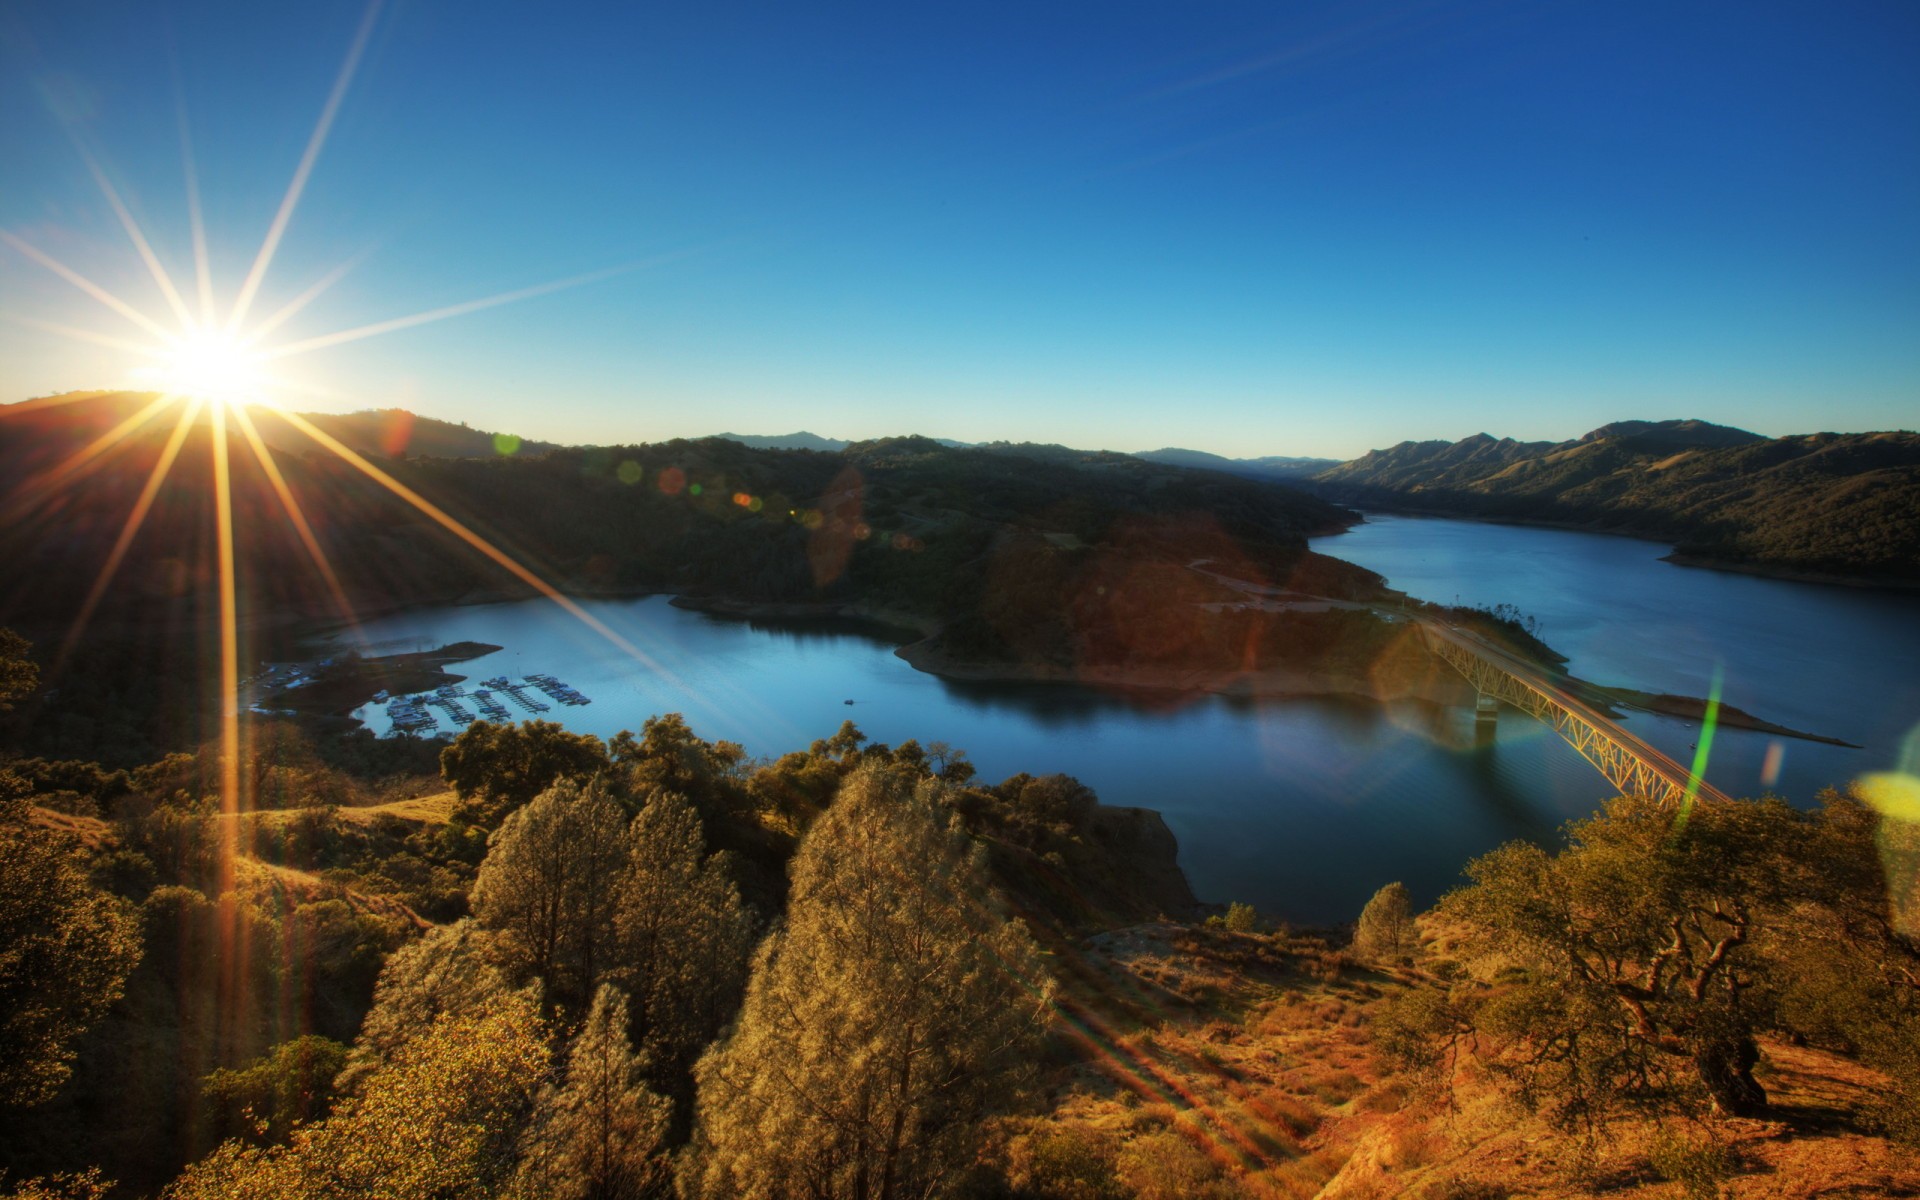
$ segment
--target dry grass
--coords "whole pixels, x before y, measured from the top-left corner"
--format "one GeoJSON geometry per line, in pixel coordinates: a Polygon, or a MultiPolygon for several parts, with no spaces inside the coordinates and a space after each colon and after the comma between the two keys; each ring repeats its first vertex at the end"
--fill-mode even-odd
{"type": "Polygon", "coordinates": [[[35,806],[31,810],[31,821],[35,824],[58,831],[74,839],[90,852],[97,852],[107,847],[115,838],[112,824],[100,818],[74,815],[47,808],[35,806]]]}
{"type": "MultiPolygon", "coordinates": [[[[1418,979],[1416,971],[1372,972],[1342,963],[1314,938],[1238,934],[1160,923],[1103,934],[1060,956],[1065,1013],[1045,1116],[1011,1124],[1006,1133],[1016,1163],[1036,1139],[1074,1146],[1085,1161],[1104,1163],[1122,1195],[1364,1200],[1404,1196],[1443,1200],[1604,1196],[1635,1200],[1674,1200],[1705,1193],[1661,1174],[1720,1165],[1732,1174],[1709,1185],[1734,1198],[1920,1196],[1920,1161],[1858,1125],[1873,1090],[1885,1082],[1835,1054],[1768,1043],[1765,1048],[1777,1120],[1729,1121],[1664,1134],[1651,1123],[1623,1123],[1590,1155],[1519,1108],[1472,1065],[1459,1074],[1452,1105],[1392,1070],[1372,1049],[1369,1021],[1377,1005],[1418,979]]],[[[1448,945],[1448,930],[1426,925],[1428,947],[1448,945]]]]}
{"type": "Polygon", "coordinates": [[[1381,991],[1372,981],[1335,966],[1326,945],[1312,939],[1235,933],[1162,923],[1125,929],[1091,939],[1067,964],[1066,1008],[1078,1019],[1063,1040],[1074,1061],[1060,1073],[1048,1129],[1065,1126],[1117,1148],[1116,1167],[1122,1186],[1143,1195],[1164,1193],[1174,1183],[1197,1195],[1311,1197],[1342,1169],[1357,1133],[1381,1118],[1377,1107],[1355,1103],[1380,1085],[1381,1071],[1366,1041],[1363,1006],[1381,991]],[[1191,1148],[1193,1154],[1175,1155],[1168,1134],[1191,1148]]]}
{"type": "Polygon", "coordinates": [[[336,810],[339,817],[345,820],[369,824],[384,816],[422,824],[442,824],[448,821],[457,802],[457,795],[450,790],[425,796],[403,799],[384,804],[364,807],[343,807],[336,810]]]}
{"type": "Polygon", "coordinates": [[[393,897],[371,895],[330,882],[311,872],[267,862],[253,857],[243,856],[236,860],[235,881],[241,888],[270,896],[279,902],[278,907],[290,910],[302,903],[333,899],[343,900],[359,911],[402,921],[411,927],[423,930],[431,928],[431,924],[403,902],[393,897]]]}

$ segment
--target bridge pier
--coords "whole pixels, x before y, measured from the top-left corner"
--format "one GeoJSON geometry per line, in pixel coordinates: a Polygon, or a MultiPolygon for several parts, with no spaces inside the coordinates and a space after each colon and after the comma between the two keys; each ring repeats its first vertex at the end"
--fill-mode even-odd
{"type": "Polygon", "coordinates": [[[1652,796],[1668,807],[1679,807],[1695,796],[1730,804],[1724,794],[1569,691],[1565,682],[1469,632],[1424,619],[1418,627],[1428,649],[1458,672],[1476,690],[1475,727],[1477,744],[1484,746],[1494,741],[1500,705],[1507,704],[1554,730],[1623,794],[1652,796]]]}
{"type": "Polygon", "coordinates": [[[1475,704],[1475,745],[1487,745],[1492,743],[1496,738],[1499,701],[1495,696],[1486,692],[1477,692],[1475,704]]]}

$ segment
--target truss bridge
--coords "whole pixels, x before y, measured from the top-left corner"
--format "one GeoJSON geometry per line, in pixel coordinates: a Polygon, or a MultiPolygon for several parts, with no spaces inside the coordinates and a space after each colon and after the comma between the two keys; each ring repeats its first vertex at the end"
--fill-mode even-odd
{"type": "Polygon", "coordinates": [[[1620,724],[1559,686],[1548,673],[1470,631],[1434,621],[1420,621],[1419,628],[1427,648],[1461,674],[1476,690],[1476,727],[1483,739],[1490,739],[1502,704],[1518,709],[1554,729],[1622,793],[1652,796],[1668,807],[1679,807],[1688,793],[1724,800],[1724,795],[1703,780],[1694,780],[1689,769],[1624,729],[1620,724]]]}

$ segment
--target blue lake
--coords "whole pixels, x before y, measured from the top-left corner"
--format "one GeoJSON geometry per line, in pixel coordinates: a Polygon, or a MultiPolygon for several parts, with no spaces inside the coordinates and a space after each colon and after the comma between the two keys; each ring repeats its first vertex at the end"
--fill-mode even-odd
{"type": "MultiPolygon", "coordinates": [[[[471,640],[503,646],[500,652],[449,669],[472,679],[550,672],[594,700],[544,714],[577,730],[607,736],[660,712],[681,711],[701,736],[740,741],[753,756],[773,756],[830,734],[848,718],[878,741],[943,740],[968,751],[985,779],[1060,771],[1081,777],[1109,803],[1157,808],[1181,840],[1180,862],[1203,900],[1245,900],[1278,917],[1303,922],[1348,921],[1381,883],[1402,879],[1424,904],[1455,883],[1467,859],[1513,837],[1552,839],[1563,821],[1589,812],[1610,793],[1604,779],[1553,734],[1509,712],[1492,747],[1473,748],[1470,714],[1413,703],[1388,705],[1314,699],[1250,702],[1208,697],[1170,706],[1064,686],[959,684],[918,672],[892,654],[892,644],[854,628],[739,622],[684,610],[654,597],[584,605],[646,654],[636,661],[547,601],[418,610],[367,622],[363,637],[386,652],[471,640]]],[[[1722,729],[1707,776],[1735,795],[1772,790],[1804,804],[1821,787],[1890,766],[1920,717],[1920,598],[1681,568],[1659,561],[1665,546],[1619,538],[1450,520],[1380,517],[1314,547],[1381,572],[1394,586],[1427,600],[1517,604],[1584,678],[1702,696],[1720,671],[1726,701],[1779,723],[1864,744],[1855,751],[1722,729]]],[[[1635,715],[1630,726],[1685,762],[1699,732],[1680,720],[1635,715]]],[[[384,712],[371,705],[357,715],[384,732],[384,712]]]]}

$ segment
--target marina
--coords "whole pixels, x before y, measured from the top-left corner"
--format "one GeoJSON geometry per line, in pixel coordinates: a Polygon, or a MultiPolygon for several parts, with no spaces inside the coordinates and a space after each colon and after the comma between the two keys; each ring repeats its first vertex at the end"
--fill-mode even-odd
{"type": "Polygon", "coordinates": [[[526,684],[512,684],[505,675],[485,681],[486,685],[504,693],[520,707],[531,712],[544,712],[550,710],[550,706],[545,703],[526,694],[526,684]]]}
{"type": "Polygon", "coordinates": [[[426,703],[443,709],[451,720],[459,724],[468,724],[477,719],[475,715],[461,704],[455,697],[438,695],[426,699],[426,703]]]}
{"type": "Polygon", "coordinates": [[[504,675],[482,681],[484,685],[470,692],[456,685],[445,685],[430,693],[390,696],[383,691],[374,700],[385,705],[386,714],[394,731],[407,734],[431,734],[439,731],[441,715],[455,728],[480,720],[511,721],[514,713],[498,698],[502,695],[528,713],[550,712],[552,706],[539,696],[545,696],[562,705],[583,706],[591,703],[591,699],[553,675],[541,673],[524,676],[517,682],[504,675]],[[461,701],[470,701],[477,714],[461,701]]]}
{"type": "Polygon", "coordinates": [[[526,675],[528,681],[554,699],[563,704],[574,706],[581,706],[592,703],[589,699],[553,676],[544,674],[526,675]]]}

